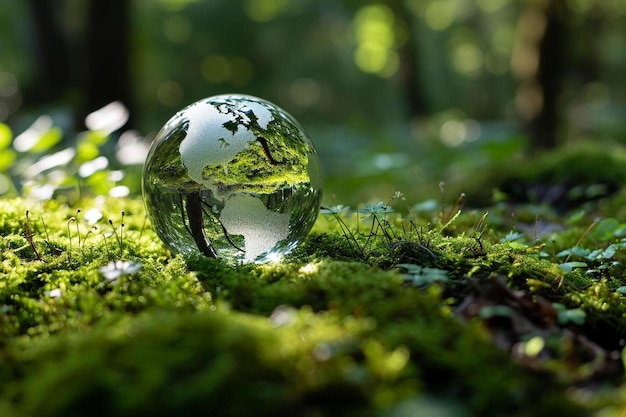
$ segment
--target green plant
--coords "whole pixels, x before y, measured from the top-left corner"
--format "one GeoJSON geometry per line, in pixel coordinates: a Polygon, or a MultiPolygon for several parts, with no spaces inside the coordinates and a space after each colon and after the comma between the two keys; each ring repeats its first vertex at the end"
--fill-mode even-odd
{"type": "Polygon", "coordinates": [[[46,115],[38,117],[25,131],[14,137],[10,128],[6,124],[0,123],[0,195],[5,196],[19,195],[44,201],[53,198],[61,198],[71,203],[76,203],[83,198],[101,195],[125,196],[139,191],[142,157],[147,151],[147,144],[130,132],[115,136],[114,132],[125,123],[126,119],[112,121],[108,114],[121,109],[112,109],[113,103],[88,115],[90,129],[71,136],[54,124],[54,120],[46,115]],[[114,135],[117,140],[111,140],[114,135]]]}
{"type": "Polygon", "coordinates": [[[449,210],[432,201],[401,208],[401,195],[354,211],[342,206],[325,206],[312,234],[282,264],[230,265],[217,259],[172,257],[158,239],[138,198],[81,197],[79,205],[68,204],[67,194],[57,193],[57,198],[44,203],[22,198],[0,198],[0,355],[0,411],[9,416],[94,414],[93,403],[110,415],[170,415],[175,412],[219,412],[270,414],[378,415],[418,408],[442,398],[467,415],[583,415],[612,409],[597,388],[614,395],[612,404],[622,404],[624,378],[621,341],[626,337],[623,266],[626,249],[623,224],[614,216],[596,220],[599,210],[586,206],[560,218],[541,206],[525,205],[512,217],[504,204],[485,210],[471,210],[459,199],[449,210]],[[548,233],[537,233],[540,215],[561,226],[548,233]]]}
{"type": "Polygon", "coordinates": [[[401,231],[397,230],[386,217],[395,211],[389,204],[393,199],[403,197],[399,192],[387,204],[380,202],[374,205],[369,203],[362,209],[357,209],[355,219],[356,223],[353,229],[342,217],[351,213],[349,207],[340,205],[334,206],[325,206],[321,208],[321,214],[332,216],[338,225],[342,234],[354,255],[364,262],[376,262],[377,259],[385,258],[389,260],[393,259],[396,263],[413,260],[417,251],[421,251],[420,258],[425,254],[435,260],[438,258],[428,246],[429,230],[425,231],[411,220],[406,221],[398,216],[391,221],[401,225],[401,231]],[[360,231],[362,222],[359,215],[363,215],[363,220],[370,220],[371,222],[368,232],[364,234],[360,231]]]}

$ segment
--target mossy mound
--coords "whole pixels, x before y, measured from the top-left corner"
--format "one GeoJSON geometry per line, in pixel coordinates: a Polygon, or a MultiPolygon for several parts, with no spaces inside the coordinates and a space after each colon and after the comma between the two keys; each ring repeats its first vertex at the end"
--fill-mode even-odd
{"type": "Polygon", "coordinates": [[[32,416],[285,415],[440,415],[575,416],[620,408],[624,394],[620,339],[626,338],[621,290],[623,283],[621,225],[617,221],[599,224],[583,243],[577,241],[591,220],[582,215],[568,232],[556,233],[544,245],[512,232],[496,220],[492,225],[472,211],[427,226],[438,214],[409,218],[372,212],[368,219],[345,216],[342,230],[333,217],[320,219],[308,241],[281,264],[232,266],[212,259],[171,257],[148,225],[140,200],[85,201],[81,211],[52,202],[42,205],[17,199],[0,201],[0,245],[3,249],[0,286],[0,415],[14,417],[32,416]],[[85,215],[90,208],[100,211],[101,219],[85,215]],[[570,249],[570,259],[556,253],[570,249]]]}
{"type": "Polygon", "coordinates": [[[626,163],[626,153],[621,146],[600,143],[596,144],[590,142],[563,147],[554,151],[510,161],[504,161],[501,165],[497,164],[483,172],[478,172],[469,184],[452,184],[453,188],[459,188],[467,194],[469,203],[473,206],[491,206],[494,188],[500,194],[504,194],[509,202],[518,203],[543,203],[562,211],[568,211],[578,207],[586,202],[608,197],[621,189],[626,182],[626,172],[623,168],[626,163]]]}

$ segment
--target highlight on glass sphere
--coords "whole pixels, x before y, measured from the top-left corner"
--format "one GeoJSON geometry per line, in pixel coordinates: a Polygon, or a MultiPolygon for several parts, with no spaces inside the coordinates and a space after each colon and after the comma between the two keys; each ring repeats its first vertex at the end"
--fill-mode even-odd
{"type": "Polygon", "coordinates": [[[148,154],[143,173],[143,195],[148,216],[158,235],[174,254],[192,255],[196,254],[238,262],[264,262],[278,260],[303,241],[315,222],[321,199],[321,178],[317,154],[313,144],[293,117],[277,106],[260,98],[244,95],[219,95],[197,101],[175,114],[158,133],[148,154]]]}

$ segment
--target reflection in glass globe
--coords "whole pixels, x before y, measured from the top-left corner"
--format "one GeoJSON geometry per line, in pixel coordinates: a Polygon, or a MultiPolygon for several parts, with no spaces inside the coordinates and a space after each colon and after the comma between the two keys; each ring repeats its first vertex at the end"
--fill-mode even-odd
{"type": "Polygon", "coordinates": [[[314,146],[295,119],[276,105],[255,97],[242,95],[220,95],[201,100],[185,108],[172,117],[159,132],[149,152],[143,174],[143,194],[148,215],[158,235],[174,253],[195,254],[247,262],[263,262],[279,259],[304,239],[315,222],[321,198],[321,181],[318,158],[314,146]]]}

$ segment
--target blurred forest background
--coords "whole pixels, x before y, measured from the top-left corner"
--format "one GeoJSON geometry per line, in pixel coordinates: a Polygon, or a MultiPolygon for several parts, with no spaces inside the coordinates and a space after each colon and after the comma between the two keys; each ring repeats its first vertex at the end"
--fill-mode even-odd
{"type": "Polygon", "coordinates": [[[177,110],[203,97],[231,92],[256,95],[278,104],[296,117],[316,142],[327,178],[326,202],[350,203],[389,198],[396,190],[410,195],[438,194],[438,181],[456,182],[498,162],[515,160],[519,155],[590,140],[602,144],[626,142],[626,0],[209,0],[32,0],[24,1],[0,0],[0,119],[17,137],[44,114],[62,131],[65,145],[93,127],[85,126],[85,116],[115,100],[125,104],[129,117],[115,135],[131,130],[146,144],[177,110]]]}

